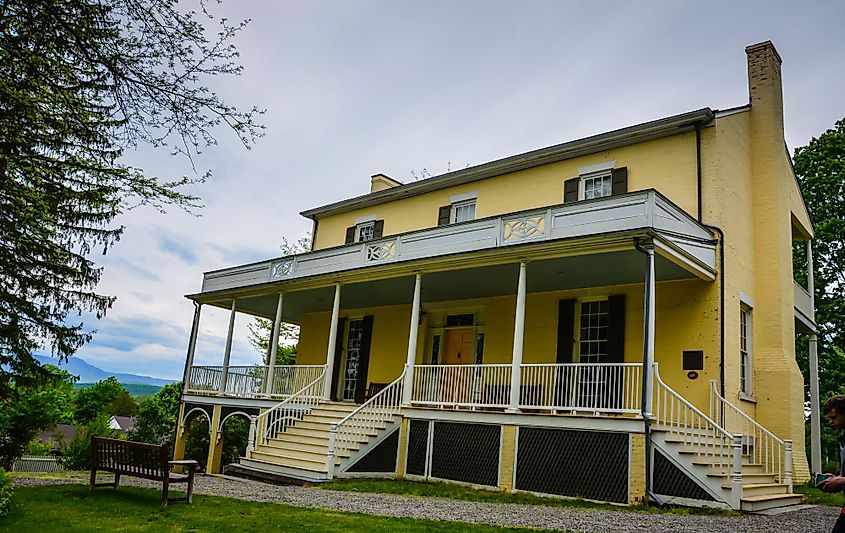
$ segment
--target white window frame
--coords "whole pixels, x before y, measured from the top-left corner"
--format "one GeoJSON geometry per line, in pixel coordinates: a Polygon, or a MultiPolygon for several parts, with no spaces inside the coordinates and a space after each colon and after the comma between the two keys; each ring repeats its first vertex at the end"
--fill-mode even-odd
{"type": "Polygon", "coordinates": [[[454,223],[475,220],[476,218],[477,204],[477,200],[474,198],[469,200],[458,202],[451,205],[450,219],[450,223],[454,223]],[[458,211],[460,208],[472,206],[472,218],[467,219],[458,221],[457,219],[458,211]]]}
{"type": "MultiPolygon", "coordinates": [[[[574,321],[574,332],[573,332],[575,341],[574,345],[573,362],[582,363],[581,358],[582,339],[581,338],[581,323],[583,304],[605,301],[605,302],[609,302],[609,298],[605,296],[581,298],[576,300],[576,307],[574,321]]],[[[605,339],[605,343],[609,341],[609,324],[608,326],[608,339],[605,339]]]]}
{"type": "Polygon", "coordinates": [[[603,198],[612,196],[612,174],[611,170],[604,170],[581,175],[580,174],[579,189],[579,200],[586,200],[586,181],[598,179],[607,180],[608,185],[607,194],[603,194],[600,196],[596,196],[592,198],[603,198]]]}
{"type": "Polygon", "coordinates": [[[370,221],[368,222],[360,223],[356,225],[354,242],[362,242],[374,240],[374,229],[375,221],[370,221]],[[371,231],[369,239],[361,239],[361,231],[366,228],[369,228],[371,231]]]}
{"type": "Polygon", "coordinates": [[[749,305],[745,303],[740,303],[739,343],[739,374],[740,382],[739,393],[741,398],[753,399],[753,366],[752,362],[753,344],[753,308],[749,305]]]}

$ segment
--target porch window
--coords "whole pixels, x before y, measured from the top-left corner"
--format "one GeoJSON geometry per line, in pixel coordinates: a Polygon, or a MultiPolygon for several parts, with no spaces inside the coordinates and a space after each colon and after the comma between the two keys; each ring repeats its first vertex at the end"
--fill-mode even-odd
{"type": "Polygon", "coordinates": [[[608,353],[608,300],[582,302],[580,310],[579,361],[583,363],[595,363],[606,362],[608,353]]]}
{"type": "Polygon", "coordinates": [[[751,351],[751,308],[744,305],[740,307],[740,389],[741,393],[748,396],[752,396],[751,351]]]}
{"type": "Polygon", "coordinates": [[[610,172],[601,173],[601,174],[586,176],[582,177],[582,196],[581,194],[582,199],[602,198],[601,197],[611,196],[612,192],[612,181],[610,172]]]}
{"type": "Polygon", "coordinates": [[[369,220],[361,221],[355,225],[347,228],[345,238],[345,244],[350,244],[358,242],[363,242],[380,239],[382,238],[384,229],[384,220],[370,219],[369,220]]]}
{"type": "Polygon", "coordinates": [[[358,386],[359,370],[359,366],[364,329],[362,319],[354,319],[349,321],[349,327],[347,337],[345,369],[344,376],[343,394],[342,399],[345,401],[354,401],[358,386]]]}
{"type": "Polygon", "coordinates": [[[361,242],[373,240],[374,236],[374,222],[368,222],[370,223],[360,224],[356,226],[356,235],[355,242],[361,242]]]}

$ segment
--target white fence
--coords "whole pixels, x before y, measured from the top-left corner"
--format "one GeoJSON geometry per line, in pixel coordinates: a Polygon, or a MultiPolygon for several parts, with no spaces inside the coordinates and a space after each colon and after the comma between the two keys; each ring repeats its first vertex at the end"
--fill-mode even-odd
{"type": "Polygon", "coordinates": [[[13,463],[12,468],[12,472],[52,472],[65,470],[59,463],[57,458],[53,456],[22,456],[13,463]]]}
{"type": "Polygon", "coordinates": [[[413,367],[413,384],[411,398],[411,404],[444,407],[505,407],[509,405],[512,365],[506,364],[488,364],[486,365],[418,365],[413,367]]]}
{"type": "MultiPolygon", "coordinates": [[[[189,371],[187,392],[203,394],[216,394],[220,393],[225,374],[226,387],[223,392],[226,396],[243,397],[257,397],[265,395],[268,369],[267,365],[252,365],[250,366],[230,366],[227,371],[221,366],[192,366],[189,371]]],[[[323,372],[325,365],[283,365],[274,367],[273,378],[274,386],[270,394],[274,397],[287,397],[300,390],[315,379],[323,372]]]]}

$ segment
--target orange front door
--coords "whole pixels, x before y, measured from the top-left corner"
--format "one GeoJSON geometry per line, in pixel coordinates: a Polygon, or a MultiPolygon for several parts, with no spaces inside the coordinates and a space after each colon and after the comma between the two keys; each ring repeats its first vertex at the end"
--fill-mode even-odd
{"type": "Polygon", "coordinates": [[[444,352],[442,364],[447,365],[452,365],[473,364],[475,359],[473,351],[474,345],[474,333],[473,328],[463,328],[461,329],[450,329],[445,331],[444,352]]]}

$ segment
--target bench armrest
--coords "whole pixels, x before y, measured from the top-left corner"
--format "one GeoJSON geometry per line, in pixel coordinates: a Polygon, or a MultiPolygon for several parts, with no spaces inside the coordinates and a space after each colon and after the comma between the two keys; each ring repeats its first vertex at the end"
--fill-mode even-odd
{"type": "Polygon", "coordinates": [[[173,461],[168,461],[168,465],[173,466],[180,466],[187,467],[190,472],[194,471],[198,466],[198,462],[195,460],[175,460],[173,461]]]}

